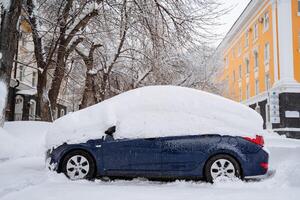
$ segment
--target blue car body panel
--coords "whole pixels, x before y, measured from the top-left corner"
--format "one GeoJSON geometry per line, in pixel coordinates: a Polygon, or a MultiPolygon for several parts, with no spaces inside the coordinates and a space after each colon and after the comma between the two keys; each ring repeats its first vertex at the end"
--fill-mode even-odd
{"type": "Polygon", "coordinates": [[[268,154],[262,147],[246,140],[241,137],[223,136],[217,134],[215,135],[202,135],[180,136],[139,139],[126,139],[108,140],[104,139],[90,140],[85,143],[75,144],[64,144],[52,150],[48,155],[52,163],[56,163],[56,170],[60,171],[61,162],[66,154],[71,151],[79,149],[86,151],[93,157],[97,167],[97,176],[107,176],[138,177],[169,178],[203,178],[203,173],[206,161],[213,156],[219,154],[228,154],[235,158],[239,163],[242,170],[243,176],[256,176],[265,174],[267,170],[260,166],[260,162],[268,163],[268,154]]]}

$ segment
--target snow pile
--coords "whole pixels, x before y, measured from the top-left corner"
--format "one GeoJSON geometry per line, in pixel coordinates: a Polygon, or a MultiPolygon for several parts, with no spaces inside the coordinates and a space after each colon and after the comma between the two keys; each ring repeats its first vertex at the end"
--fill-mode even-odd
{"type": "Polygon", "coordinates": [[[47,135],[47,147],[59,145],[65,142],[70,143],[84,142],[89,139],[101,138],[109,127],[116,125],[116,129],[115,138],[147,138],[161,136],[208,134],[212,133],[217,134],[244,135],[254,135],[263,131],[262,128],[263,121],[260,115],[248,107],[225,98],[212,94],[194,89],[172,86],[150,86],[133,90],[119,95],[95,105],[77,112],[71,113],[55,121],[47,135]]]}
{"type": "Polygon", "coordinates": [[[14,141],[12,137],[1,127],[1,122],[4,117],[2,114],[3,109],[5,109],[5,103],[7,94],[7,90],[4,83],[0,81],[0,160],[7,159],[8,156],[12,154],[14,154],[13,151],[13,146],[9,143],[13,143],[14,141]]]}
{"type": "Polygon", "coordinates": [[[15,122],[7,122],[4,124],[4,128],[0,128],[0,161],[3,160],[20,157],[39,156],[43,156],[45,151],[45,138],[46,132],[51,124],[52,123],[43,122],[21,121],[15,122]]]}
{"type": "Polygon", "coordinates": [[[44,156],[45,148],[45,139],[47,131],[51,125],[52,123],[47,122],[29,121],[16,121],[14,122],[6,122],[4,126],[4,129],[9,133],[11,137],[13,137],[17,140],[22,142],[21,146],[23,151],[23,154],[27,156],[44,156]]]}
{"type": "Polygon", "coordinates": [[[17,157],[18,153],[17,147],[18,148],[19,146],[22,150],[21,141],[15,138],[8,133],[2,128],[0,128],[0,161],[15,157],[17,157]]]}

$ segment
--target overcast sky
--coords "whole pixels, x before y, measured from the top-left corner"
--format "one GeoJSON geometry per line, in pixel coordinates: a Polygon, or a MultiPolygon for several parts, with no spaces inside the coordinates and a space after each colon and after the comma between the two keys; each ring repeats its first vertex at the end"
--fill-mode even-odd
{"type": "MultiPolygon", "coordinates": [[[[237,19],[247,5],[250,1],[251,0],[221,0],[227,8],[228,7],[232,7],[232,9],[228,15],[222,17],[221,23],[223,23],[223,25],[219,27],[218,28],[218,32],[224,36],[226,34],[237,19]]],[[[216,43],[218,45],[221,40],[216,43]]]]}

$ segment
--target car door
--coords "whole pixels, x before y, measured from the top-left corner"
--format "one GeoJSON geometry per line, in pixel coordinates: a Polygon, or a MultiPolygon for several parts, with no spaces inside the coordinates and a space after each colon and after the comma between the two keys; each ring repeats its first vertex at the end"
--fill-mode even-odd
{"type": "Polygon", "coordinates": [[[179,136],[175,137],[169,137],[161,138],[161,147],[162,151],[161,156],[161,168],[163,176],[193,176],[195,172],[205,157],[203,149],[201,147],[201,141],[200,137],[196,136],[179,136]]]}
{"type": "Polygon", "coordinates": [[[125,139],[108,141],[104,141],[102,146],[103,154],[103,159],[104,171],[105,175],[112,176],[140,176],[151,177],[160,175],[161,159],[161,155],[160,142],[159,138],[150,138],[148,139],[125,139]]]}

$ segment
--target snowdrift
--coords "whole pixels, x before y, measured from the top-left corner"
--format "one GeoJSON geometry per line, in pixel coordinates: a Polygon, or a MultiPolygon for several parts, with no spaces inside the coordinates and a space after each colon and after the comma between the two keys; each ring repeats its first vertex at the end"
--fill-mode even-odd
{"type": "Polygon", "coordinates": [[[65,142],[70,143],[86,142],[89,139],[101,138],[109,127],[116,125],[116,129],[115,138],[147,138],[161,136],[192,135],[199,134],[209,134],[252,135],[259,134],[262,130],[263,120],[255,111],[243,105],[219,96],[198,90],[188,88],[173,86],[150,86],[132,90],[119,95],[95,105],[87,108],[67,115],[55,121],[51,127],[47,135],[47,147],[57,146],[65,142]]]}
{"type": "Polygon", "coordinates": [[[18,151],[23,154],[33,156],[44,156],[44,152],[46,151],[45,146],[45,139],[47,131],[51,125],[52,123],[47,122],[33,121],[17,121],[13,122],[6,122],[4,125],[4,129],[9,133],[10,137],[16,138],[14,139],[22,143],[22,145],[20,145],[16,148],[16,145],[14,148],[19,150],[18,151]],[[22,150],[20,150],[20,146],[21,148],[22,146],[22,150]]]}
{"type": "Polygon", "coordinates": [[[4,128],[0,128],[0,160],[3,160],[20,157],[35,156],[43,156],[45,151],[45,139],[46,133],[51,123],[46,122],[26,121],[16,121],[14,122],[5,122],[4,128]]]}

